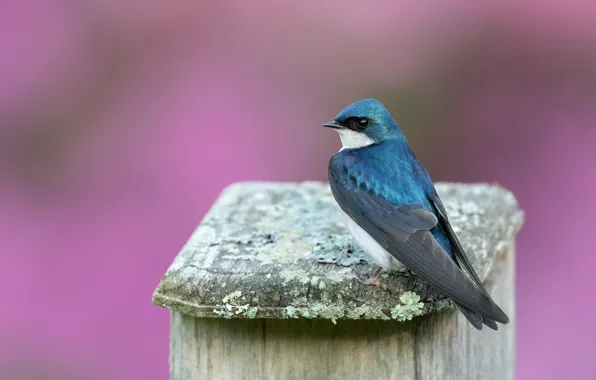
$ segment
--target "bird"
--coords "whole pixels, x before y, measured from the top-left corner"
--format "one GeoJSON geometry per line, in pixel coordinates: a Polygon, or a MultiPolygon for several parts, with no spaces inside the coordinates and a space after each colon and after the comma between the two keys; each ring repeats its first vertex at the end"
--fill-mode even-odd
{"type": "Polygon", "coordinates": [[[321,124],[338,132],[343,147],[329,158],[328,173],[331,192],[343,214],[348,229],[354,239],[378,266],[371,279],[363,282],[369,285],[382,286],[379,277],[383,270],[391,271],[407,269],[452,300],[474,328],[481,330],[484,325],[498,331],[497,323],[508,324],[510,319],[491,298],[472,266],[450,222],[444,206],[427,171],[412,151],[405,136],[385,106],[378,99],[362,99],[347,106],[332,121],[321,124]]]}

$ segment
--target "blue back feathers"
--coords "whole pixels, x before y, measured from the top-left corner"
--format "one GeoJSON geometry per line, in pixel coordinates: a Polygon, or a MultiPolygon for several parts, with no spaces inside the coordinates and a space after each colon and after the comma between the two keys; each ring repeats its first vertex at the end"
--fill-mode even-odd
{"type": "MultiPolygon", "coordinates": [[[[405,137],[391,116],[389,112],[377,99],[366,99],[351,104],[339,113],[335,119],[341,122],[349,118],[359,118],[366,117],[371,120],[370,125],[361,133],[365,133],[375,141],[374,145],[357,149],[345,149],[332,156],[330,163],[330,174],[346,188],[355,191],[365,191],[373,193],[396,205],[417,204],[422,204],[429,210],[436,214],[430,200],[435,192],[433,183],[428,173],[412,152],[405,137]]],[[[431,231],[439,243],[447,253],[451,256],[452,248],[449,240],[440,227],[435,227],[431,231]]]]}

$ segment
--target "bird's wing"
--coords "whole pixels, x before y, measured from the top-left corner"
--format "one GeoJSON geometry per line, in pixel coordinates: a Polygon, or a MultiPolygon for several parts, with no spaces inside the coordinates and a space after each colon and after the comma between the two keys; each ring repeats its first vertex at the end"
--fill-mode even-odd
{"type": "Polygon", "coordinates": [[[377,242],[398,260],[420,277],[431,284],[459,305],[466,309],[502,323],[508,323],[509,319],[488,296],[471,281],[450,257],[445,253],[429,230],[437,224],[437,217],[422,205],[396,205],[369,191],[360,191],[356,188],[349,189],[342,185],[335,176],[330,175],[331,190],[340,207],[377,242]]]}
{"type": "Polygon", "coordinates": [[[456,261],[459,265],[461,269],[465,271],[485,294],[488,294],[477,274],[471,264],[450,223],[445,209],[436,191],[430,198],[430,200],[436,209],[438,218],[438,223],[443,229],[453,249],[453,253],[456,261]]]}

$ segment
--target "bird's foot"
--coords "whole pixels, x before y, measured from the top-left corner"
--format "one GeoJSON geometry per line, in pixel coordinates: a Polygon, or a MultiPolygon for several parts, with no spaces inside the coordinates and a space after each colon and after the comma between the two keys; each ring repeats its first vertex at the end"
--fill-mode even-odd
{"type": "Polygon", "coordinates": [[[366,279],[358,278],[359,282],[360,282],[365,285],[370,286],[375,286],[379,287],[384,290],[389,290],[387,286],[383,283],[381,282],[379,278],[374,278],[366,279]]]}
{"type": "Polygon", "coordinates": [[[359,282],[360,282],[365,285],[370,286],[370,285],[379,287],[384,290],[389,290],[387,286],[380,281],[380,275],[383,269],[382,267],[378,267],[373,274],[372,278],[367,279],[363,279],[359,277],[358,278],[359,282]]]}

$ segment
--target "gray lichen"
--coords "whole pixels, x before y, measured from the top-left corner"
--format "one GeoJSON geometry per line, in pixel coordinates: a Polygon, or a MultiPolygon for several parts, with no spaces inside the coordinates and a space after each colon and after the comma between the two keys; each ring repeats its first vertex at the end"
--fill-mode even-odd
{"type": "Polygon", "coordinates": [[[315,245],[312,250],[313,255],[318,263],[335,264],[347,267],[353,265],[368,263],[368,257],[364,251],[354,243],[351,237],[342,233],[341,235],[329,235],[322,241],[318,241],[315,245]]]}
{"type": "Polygon", "coordinates": [[[394,307],[391,311],[391,318],[400,321],[412,320],[413,317],[422,315],[423,311],[424,303],[420,302],[420,296],[413,292],[409,291],[400,296],[400,301],[403,303],[394,307]]]}
{"type": "Polygon", "coordinates": [[[253,307],[251,308],[250,308],[246,311],[244,313],[245,316],[251,319],[255,318],[258,312],[258,307],[253,307]]]}
{"type": "Polygon", "coordinates": [[[279,274],[282,280],[282,285],[286,285],[292,281],[297,281],[303,284],[306,284],[312,281],[311,277],[305,270],[300,268],[294,269],[283,269],[279,274]]]}
{"type": "Polygon", "coordinates": [[[371,306],[367,304],[363,304],[352,310],[347,313],[346,317],[350,319],[381,319],[386,320],[390,319],[383,310],[378,307],[371,306]]]}
{"type": "Polygon", "coordinates": [[[235,316],[242,315],[246,315],[249,309],[250,304],[238,304],[238,302],[247,300],[245,296],[244,298],[241,291],[236,291],[225,296],[222,300],[222,304],[216,305],[216,308],[212,311],[216,314],[225,318],[231,318],[235,316]]]}
{"type": "MultiPolygon", "coordinates": [[[[341,319],[391,319],[402,320],[452,307],[452,303],[416,277],[399,272],[383,275],[383,281],[392,292],[387,292],[377,287],[362,285],[357,278],[370,276],[376,267],[354,243],[345,227],[340,213],[327,184],[315,182],[299,183],[244,183],[232,185],[225,190],[171,265],[154,294],[153,302],[178,312],[200,317],[247,318],[324,318],[334,321],[341,319]]],[[[442,198],[452,223],[481,279],[488,274],[497,255],[510,246],[524,219],[512,194],[498,186],[486,185],[437,184],[437,190],[442,198]]]]}

